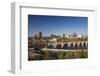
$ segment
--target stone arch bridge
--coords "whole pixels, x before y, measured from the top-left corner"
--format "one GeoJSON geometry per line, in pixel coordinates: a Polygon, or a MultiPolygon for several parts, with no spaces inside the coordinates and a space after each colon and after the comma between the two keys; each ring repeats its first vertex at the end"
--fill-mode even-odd
{"type": "Polygon", "coordinates": [[[88,41],[79,41],[75,42],[69,42],[57,43],[48,43],[47,48],[52,49],[88,49],[88,41]]]}

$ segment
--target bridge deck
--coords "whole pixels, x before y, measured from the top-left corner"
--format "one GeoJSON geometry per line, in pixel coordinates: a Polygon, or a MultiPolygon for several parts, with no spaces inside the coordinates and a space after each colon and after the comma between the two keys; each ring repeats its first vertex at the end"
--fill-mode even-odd
{"type": "MultiPolygon", "coordinates": [[[[50,49],[44,48],[41,50],[46,51],[44,50],[55,51],[82,51],[81,49],[77,49],[75,50],[74,48],[74,50],[62,49],[50,49]]],[[[83,51],[88,51],[89,50],[85,50],[83,51]]]]}

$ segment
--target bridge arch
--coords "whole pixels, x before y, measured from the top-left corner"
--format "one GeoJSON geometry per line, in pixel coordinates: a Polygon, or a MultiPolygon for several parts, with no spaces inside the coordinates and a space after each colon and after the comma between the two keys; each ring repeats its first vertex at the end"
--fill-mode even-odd
{"type": "Polygon", "coordinates": [[[61,44],[57,44],[56,49],[62,49],[62,48],[61,44]]]}
{"type": "Polygon", "coordinates": [[[68,44],[67,43],[63,45],[63,49],[68,49],[68,44]]]}
{"type": "Polygon", "coordinates": [[[48,45],[47,48],[54,49],[54,45],[48,45]]]}
{"type": "Polygon", "coordinates": [[[83,44],[83,49],[87,49],[87,45],[85,41],[83,44]]]}
{"type": "Polygon", "coordinates": [[[75,43],[75,49],[78,49],[78,43],[75,43]]]}
{"type": "Polygon", "coordinates": [[[79,45],[78,49],[82,49],[82,43],[79,43],[79,45]]]}
{"type": "Polygon", "coordinates": [[[74,49],[74,46],[72,42],[70,45],[70,48],[68,49],[74,49]]]}
{"type": "Polygon", "coordinates": [[[87,50],[88,48],[88,42],[87,44],[87,50]]]}

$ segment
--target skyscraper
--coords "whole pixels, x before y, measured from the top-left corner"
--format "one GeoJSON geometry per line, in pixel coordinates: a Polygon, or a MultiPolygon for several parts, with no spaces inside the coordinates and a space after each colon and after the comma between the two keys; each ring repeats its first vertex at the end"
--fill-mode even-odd
{"type": "Polygon", "coordinates": [[[63,34],[63,38],[65,38],[65,34],[63,34]]]}
{"type": "Polygon", "coordinates": [[[38,35],[39,38],[42,38],[42,32],[39,32],[38,35]]]}

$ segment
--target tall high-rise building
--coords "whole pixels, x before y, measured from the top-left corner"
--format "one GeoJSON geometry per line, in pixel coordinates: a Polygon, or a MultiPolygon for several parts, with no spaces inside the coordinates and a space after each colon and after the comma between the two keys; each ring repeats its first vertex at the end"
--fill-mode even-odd
{"type": "Polygon", "coordinates": [[[63,34],[63,38],[65,38],[65,34],[63,34]]]}
{"type": "Polygon", "coordinates": [[[77,37],[77,35],[74,31],[73,36],[73,37],[77,37]]]}
{"type": "Polygon", "coordinates": [[[39,32],[38,35],[38,37],[42,38],[42,32],[39,32]]]}

